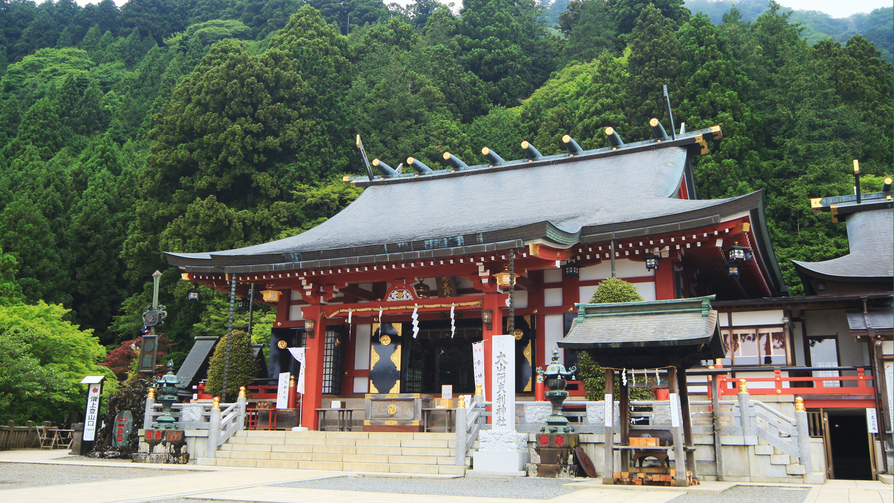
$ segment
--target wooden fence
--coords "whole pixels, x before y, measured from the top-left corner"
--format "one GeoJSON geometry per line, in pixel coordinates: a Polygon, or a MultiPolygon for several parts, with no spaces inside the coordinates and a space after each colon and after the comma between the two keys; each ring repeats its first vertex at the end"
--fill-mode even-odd
{"type": "Polygon", "coordinates": [[[36,427],[32,421],[27,421],[24,426],[15,426],[14,421],[10,421],[4,426],[0,426],[0,451],[5,450],[32,448],[39,448],[40,445],[36,427]]]}

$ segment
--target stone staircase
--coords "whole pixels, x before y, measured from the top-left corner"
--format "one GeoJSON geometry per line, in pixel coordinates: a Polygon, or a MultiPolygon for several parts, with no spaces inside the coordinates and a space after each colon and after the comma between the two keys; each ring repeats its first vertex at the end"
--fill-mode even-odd
{"type": "Polygon", "coordinates": [[[236,432],[216,453],[215,458],[201,458],[196,461],[199,465],[291,469],[301,469],[385,473],[407,473],[437,475],[463,476],[470,465],[470,458],[466,457],[465,466],[455,466],[455,433],[449,433],[376,432],[274,431],[265,431],[254,430],[236,432]]]}
{"type": "Polygon", "coordinates": [[[759,458],[763,457],[768,463],[768,476],[775,477],[801,476],[806,474],[806,465],[798,463],[800,458],[786,454],[779,449],[773,446],[764,444],[754,445],[754,454],[759,458]]]}

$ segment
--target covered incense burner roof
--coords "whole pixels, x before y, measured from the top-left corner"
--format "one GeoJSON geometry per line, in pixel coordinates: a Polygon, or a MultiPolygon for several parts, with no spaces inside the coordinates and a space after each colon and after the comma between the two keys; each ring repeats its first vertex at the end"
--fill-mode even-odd
{"type": "Polygon", "coordinates": [[[565,338],[558,342],[559,347],[566,349],[587,350],[595,361],[604,367],[631,368],[659,367],[673,365],[692,366],[703,360],[711,360],[723,357],[725,353],[721,339],[716,310],[711,309],[710,302],[714,296],[644,302],[600,304],[578,304],[578,314],[565,338]]]}

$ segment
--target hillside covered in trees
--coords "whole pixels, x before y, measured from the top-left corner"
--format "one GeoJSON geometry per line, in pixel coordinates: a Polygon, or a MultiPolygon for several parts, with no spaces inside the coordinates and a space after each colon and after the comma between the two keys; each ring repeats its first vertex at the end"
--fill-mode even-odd
{"type": "MultiPolygon", "coordinates": [[[[892,68],[865,37],[807,42],[796,25],[776,5],[749,22],[733,7],[715,24],[708,15],[691,13],[680,0],[574,0],[560,14],[556,30],[533,0],[466,0],[458,14],[432,0],[420,0],[405,9],[374,0],[131,0],[119,9],[111,0],[81,8],[71,0],[37,3],[19,0],[0,1],[0,305],[61,305],[58,316],[110,350],[139,335],[142,311],[150,301],[152,271],[162,270],[162,299],[169,315],[162,329],[174,343],[172,356],[178,364],[196,335],[225,333],[227,312],[224,297],[203,290],[201,303],[186,303],[187,284],[162,259],[161,251],[196,252],[255,244],[300,232],[331,216],[359,194],[340,178],[365,171],[352,140],[360,133],[368,152],[394,166],[413,155],[434,168],[443,168],[441,153],[448,150],[469,162],[484,162],[479,150],[486,144],[508,159],[523,157],[519,142],[529,139],[544,155],[561,151],[560,136],[569,132],[587,149],[608,146],[603,130],[611,125],[629,142],[649,137],[648,119],[656,115],[667,124],[661,85],[668,85],[676,121],[694,129],[720,124],[725,138],[695,165],[699,198],[719,198],[763,189],[774,246],[793,296],[803,293],[789,260],[825,260],[846,252],[845,228],[811,212],[808,198],[852,191],[851,159],[859,159],[867,190],[877,189],[892,165],[892,68]]],[[[260,307],[260,324],[270,323],[272,314],[260,307]]],[[[247,313],[237,313],[237,325],[247,324],[247,313]]],[[[9,330],[0,316],[0,336],[9,330]]]]}

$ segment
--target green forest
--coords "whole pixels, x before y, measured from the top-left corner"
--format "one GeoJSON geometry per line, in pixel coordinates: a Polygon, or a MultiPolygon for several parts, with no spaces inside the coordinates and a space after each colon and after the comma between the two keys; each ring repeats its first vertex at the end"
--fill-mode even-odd
{"type": "MultiPolygon", "coordinates": [[[[162,251],[197,252],[245,246],[299,233],[330,217],[360,194],[340,178],[366,172],[353,140],[359,133],[369,154],[395,167],[412,155],[433,168],[447,168],[440,154],[448,150],[471,164],[484,162],[479,150],[487,145],[507,159],[524,157],[520,142],[527,139],[546,155],[561,152],[561,135],[569,133],[586,149],[608,146],[603,130],[610,125],[628,142],[650,138],[648,120],[654,116],[669,124],[661,86],[668,86],[675,122],[692,130],[720,124],[725,137],[694,165],[698,198],[721,198],[763,190],[773,244],[792,296],[804,294],[790,260],[825,260],[847,253],[845,227],[811,212],[809,198],[853,191],[852,160],[859,158],[865,192],[877,190],[892,168],[892,66],[867,38],[807,40],[803,27],[775,3],[751,19],[733,6],[718,19],[690,11],[681,0],[573,0],[553,19],[533,0],[466,0],[457,12],[433,0],[419,0],[405,8],[375,0],[132,0],[118,7],[110,0],[81,7],[73,1],[0,0],[0,287],[0,420],[58,420],[83,406],[83,390],[77,383],[86,374],[124,376],[133,359],[130,344],[140,336],[142,311],[151,303],[152,272],[162,271],[160,300],[169,313],[161,330],[170,343],[169,355],[178,368],[196,336],[226,333],[228,299],[203,288],[200,303],[185,300],[191,285],[163,261],[162,251]]],[[[254,342],[264,343],[274,313],[255,302],[254,342]]],[[[234,325],[245,328],[249,312],[239,310],[234,325]]]]}

